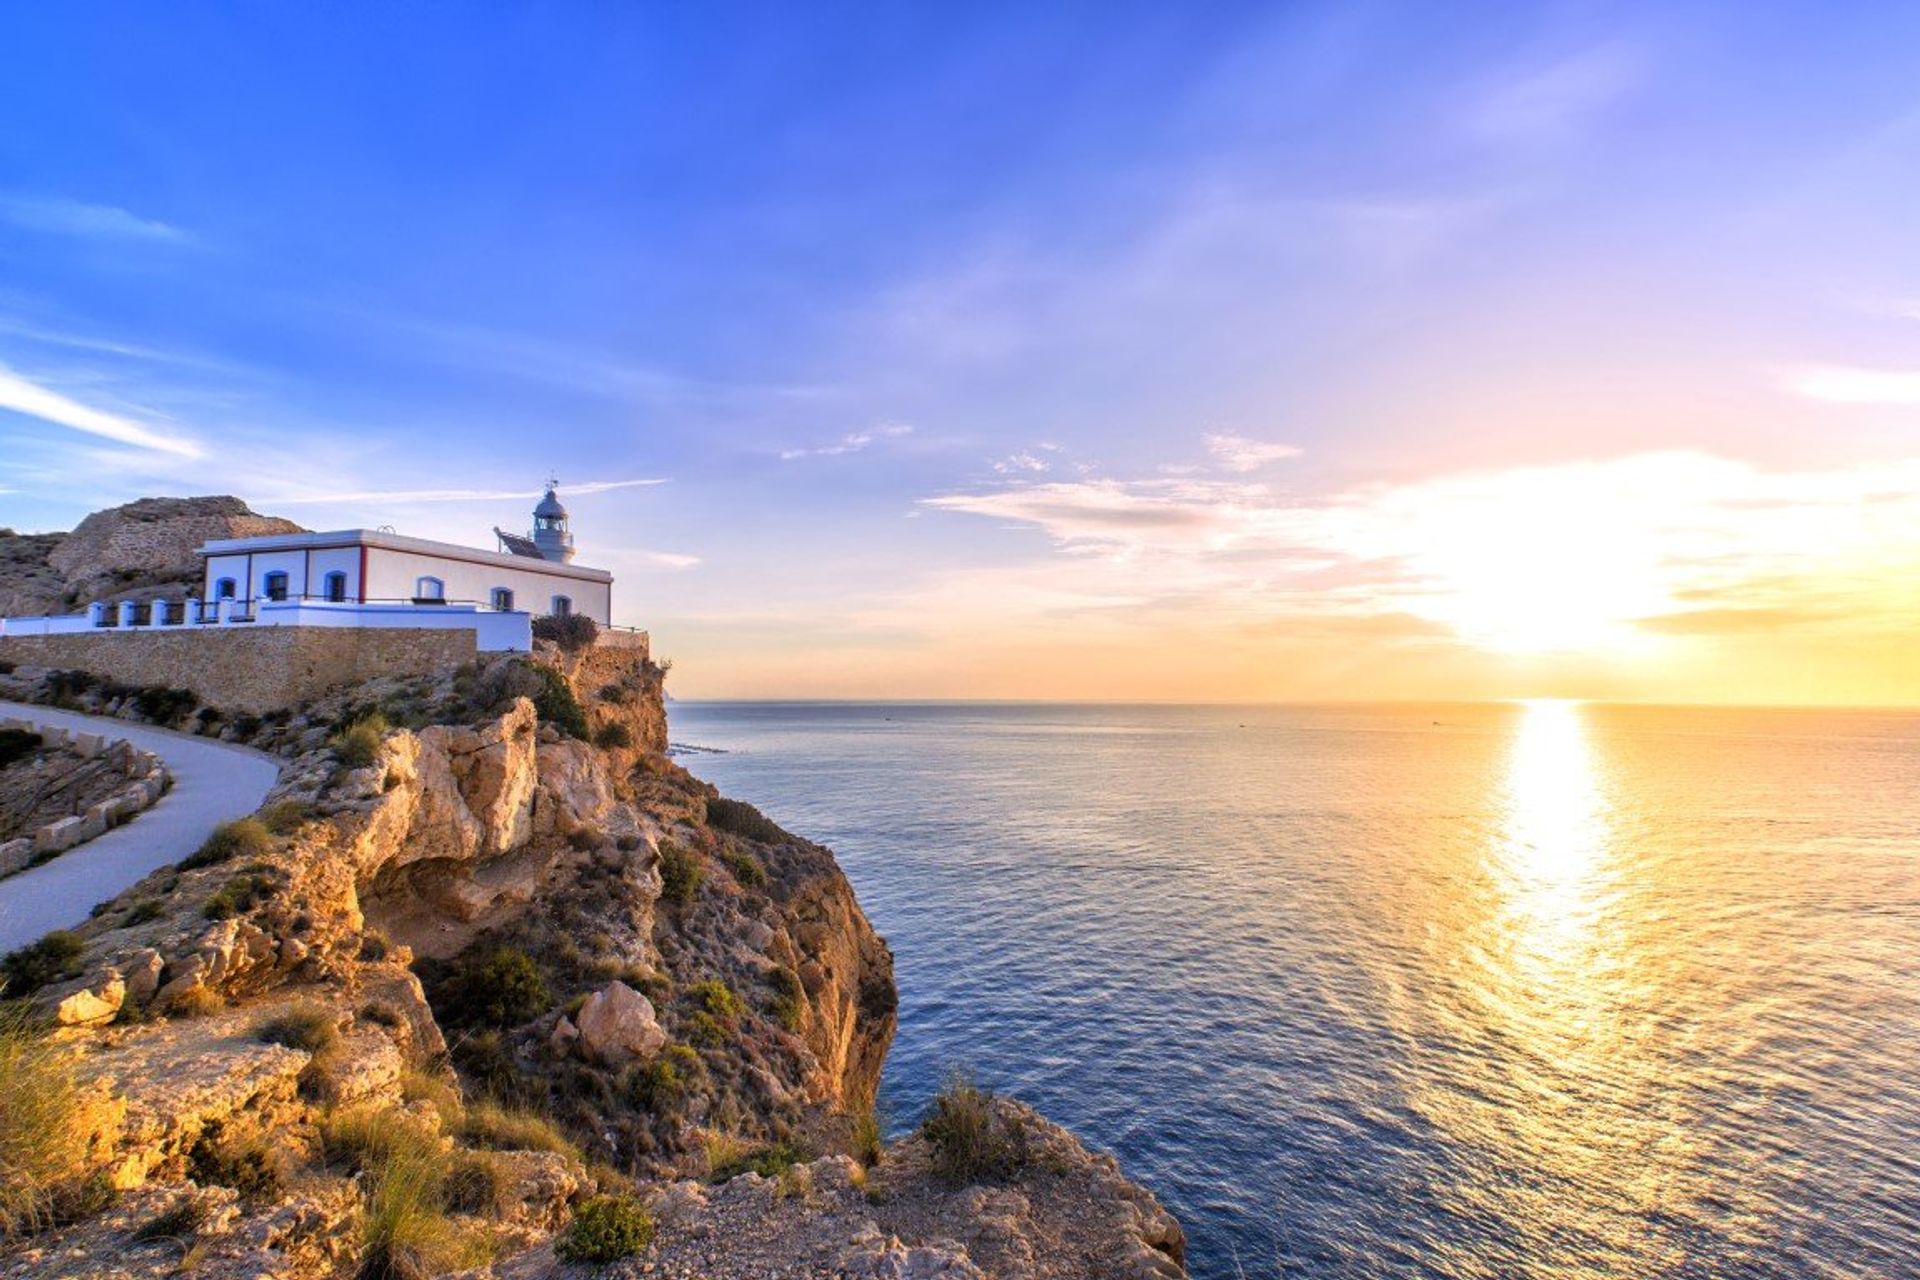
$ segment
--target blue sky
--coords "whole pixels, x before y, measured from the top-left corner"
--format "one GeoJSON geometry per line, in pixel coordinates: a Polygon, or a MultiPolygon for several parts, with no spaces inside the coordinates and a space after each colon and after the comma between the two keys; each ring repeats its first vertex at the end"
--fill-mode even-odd
{"type": "Polygon", "coordinates": [[[551,468],[570,492],[583,559],[618,571],[621,620],[653,628],[688,694],[1148,697],[1493,696],[1537,692],[1720,698],[1816,664],[1832,678],[1786,692],[1822,700],[1882,697],[1914,600],[1886,583],[1915,560],[1914,425],[1920,402],[1920,9],[1864,5],[636,6],[578,4],[465,6],[11,6],[0,29],[0,524],[62,529],[95,507],[152,493],[231,492],[314,527],[381,524],[471,542],[524,520],[528,492],[551,468]],[[1522,615],[1576,577],[1618,586],[1558,603],[1552,626],[1522,615]]]}

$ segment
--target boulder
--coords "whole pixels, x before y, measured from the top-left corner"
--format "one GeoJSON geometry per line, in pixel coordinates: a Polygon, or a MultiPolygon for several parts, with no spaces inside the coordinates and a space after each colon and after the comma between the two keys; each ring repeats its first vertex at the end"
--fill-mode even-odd
{"type": "Polygon", "coordinates": [[[590,995],[579,1011],[576,1020],[580,1047],[589,1057],[604,1063],[612,1063],[653,1054],[666,1044],[666,1034],[657,1021],[653,1007],[646,997],[618,980],[590,995]]]}

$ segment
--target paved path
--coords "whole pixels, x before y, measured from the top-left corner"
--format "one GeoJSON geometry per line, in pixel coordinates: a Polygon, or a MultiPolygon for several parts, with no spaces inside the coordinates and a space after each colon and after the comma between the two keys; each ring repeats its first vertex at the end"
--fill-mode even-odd
{"type": "Polygon", "coordinates": [[[0,701],[0,718],[19,717],[43,725],[125,740],[160,757],[175,780],[172,789],[155,804],[128,822],[37,867],[0,880],[0,954],[12,950],[53,930],[83,922],[95,904],[112,898],[160,866],[176,862],[196,850],[216,824],[255,811],[277,778],[281,760],[258,751],[118,719],[87,716],[40,706],[0,701]]]}

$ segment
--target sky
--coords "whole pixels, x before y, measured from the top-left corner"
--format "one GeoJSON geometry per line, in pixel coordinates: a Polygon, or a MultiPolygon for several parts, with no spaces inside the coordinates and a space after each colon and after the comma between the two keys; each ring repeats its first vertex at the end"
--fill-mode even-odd
{"type": "Polygon", "coordinates": [[[231,493],[313,528],[380,527],[486,546],[492,526],[522,527],[544,477],[559,476],[583,562],[615,571],[615,620],[649,628],[679,697],[1267,700],[1583,697],[1679,702],[1920,703],[1920,7],[1867,4],[623,5],[8,5],[0,24],[0,526],[61,530],[96,508],[153,494],[231,493]]]}

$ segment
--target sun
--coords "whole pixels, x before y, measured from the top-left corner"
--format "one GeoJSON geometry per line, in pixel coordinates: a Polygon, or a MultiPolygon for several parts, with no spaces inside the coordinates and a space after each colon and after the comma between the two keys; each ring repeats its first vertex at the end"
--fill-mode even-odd
{"type": "Polygon", "coordinates": [[[1650,651],[1660,641],[1635,625],[1637,620],[1672,609],[1668,551],[1639,499],[1609,476],[1577,471],[1545,479],[1537,473],[1508,473],[1431,510],[1418,529],[1417,548],[1407,561],[1421,583],[1420,610],[1477,647],[1510,654],[1573,652],[1623,655],[1650,651]]]}

